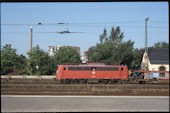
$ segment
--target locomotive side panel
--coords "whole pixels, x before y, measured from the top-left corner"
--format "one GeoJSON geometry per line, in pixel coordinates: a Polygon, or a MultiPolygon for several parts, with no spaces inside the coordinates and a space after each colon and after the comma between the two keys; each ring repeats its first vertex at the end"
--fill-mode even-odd
{"type": "Polygon", "coordinates": [[[63,66],[58,66],[58,71],[57,69],[56,74],[57,80],[61,80],[63,77],[63,66]]]}
{"type": "Polygon", "coordinates": [[[127,66],[81,66],[65,65],[61,65],[63,66],[59,66],[58,71],[58,75],[57,79],[59,80],[64,79],[112,79],[127,80],[128,78],[128,70],[127,66]]]}
{"type": "Polygon", "coordinates": [[[128,80],[129,78],[129,74],[128,67],[126,66],[121,66],[120,69],[120,76],[121,80],[128,80]]]}
{"type": "Polygon", "coordinates": [[[83,78],[88,79],[109,79],[120,78],[119,71],[120,70],[111,70],[111,67],[106,68],[105,70],[102,70],[100,69],[105,67],[68,67],[68,70],[64,71],[64,74],[66,78],[82,79],[85,79],[83,78]],[[106,70],[107,68],[109,70],[106,70]]]}
{"type": "Polygon", "coordinates": [[[63,79],[79,79],[90,78],[91,72],[91,70],[90,72],[87,66],[84,70],[82,69],[81,71],[80,67],[76,66],[77,67],[73,66],[67,66],[66,69],[63,74],[63,79]]]}

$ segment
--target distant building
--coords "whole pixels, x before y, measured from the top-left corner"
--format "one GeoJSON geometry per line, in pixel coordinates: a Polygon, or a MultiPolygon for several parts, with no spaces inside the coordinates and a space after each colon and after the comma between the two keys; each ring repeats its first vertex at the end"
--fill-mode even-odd
{"type": "Polygon", "coordinates": [[[48,46],[48,52],[50,56],[53,56],[55,52],[55,46],[48,46]]]}
{"type": "MultiPolygon", "coordinates": [[[[145,51],[144,53],[141,64],[141,68],[142,70],[157,71],[169,71],[169,49],[167,48],[149,48],[148,51],[148,55],[145,51]]],[[[152,73],[154,77],[169,79],[169,73],[152,73]]]]}
{"type": "Polygon", "coordinates": [[[87,57],[85,53],[87,51],[83,51],[81,54],[80,58],[82,62],[82,63],[86,64],[88,60],[87,57]]]}
{"type": "MultiPolygon", "coordinates": [[[[48,54],[51,56],[53,56],[57,51],[60,47],[64,47],[62,46],[48,46],[48,54]]],[[[67,46],[65,47],[70,47],[75,49],[80,56],[80,47],[72,46],[67,46]]]]}

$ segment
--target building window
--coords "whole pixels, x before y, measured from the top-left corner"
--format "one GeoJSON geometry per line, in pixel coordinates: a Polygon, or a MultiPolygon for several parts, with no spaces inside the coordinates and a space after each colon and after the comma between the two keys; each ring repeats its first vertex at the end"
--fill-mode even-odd
{"type": "MultiPolygon", "coordinates": [[[[160,66],[159,69],[159,71],[165,71],[165,67],[164,66],[160,66]]],[[[159,73],[159,77],[165,77],[165,73],[163,72],[164,73],[159,73]]]]}

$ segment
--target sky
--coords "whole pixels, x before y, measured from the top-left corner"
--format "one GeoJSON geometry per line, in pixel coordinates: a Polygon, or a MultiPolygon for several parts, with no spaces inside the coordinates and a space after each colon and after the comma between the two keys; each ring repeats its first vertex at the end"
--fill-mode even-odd
{"type": "Polygon", "coordinates": [[[99,37],[103,32],[103,30],[105,27],[109,35],[112,27],[120,26],[121,31],[124,35],[123,41],[127,41],[129,40],[134,41],[134,48],[145,48],[145,20],[148,16],[150,18],[147,22],[147,30],[148,46],[152,46],[155,43],[164,41],[169,43],[169,21],[168,2],[41,2],[33,3],[29,2],[27,3],[1,3],[1,48],[6,44],[11,44],[12,48],[16,49],[18,54],[22,54],[26,55],[30,48],[30,26],[34,27],[33,28],[33,48],[38,44],[43,51],[48,51],[48,46],[76,46],[80,47],[81,52],[84,50],[88,50],[91,46],[95,46],[98,42],[100,44],[99,37]],[[79,33],[59,34],[54,32],[66,31],[68,27],[70,32],[82,32],[84,33],[79,33]],[[42,25],[38,25],[38,23],[42,23],[42,25]],[[66,23],[64,24],[58,24],[60,23],[66,23]]]}

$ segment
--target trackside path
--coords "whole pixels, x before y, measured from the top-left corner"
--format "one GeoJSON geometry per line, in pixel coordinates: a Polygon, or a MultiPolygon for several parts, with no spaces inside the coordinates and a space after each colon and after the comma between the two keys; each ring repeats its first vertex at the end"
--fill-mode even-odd
{"type": "Polygon", "coordinates": [[[154,112],[161,111],[169,111],[169,96],[70,96],[72,95],[64,96],[54,96],[46,95],[42,96],[34,95],[2,95],[1,98],[1,111],[4,112],[95,112],[99,111],[103,112],[130,111],[136,112],[139,111],[156,111],[154,112]]]}

